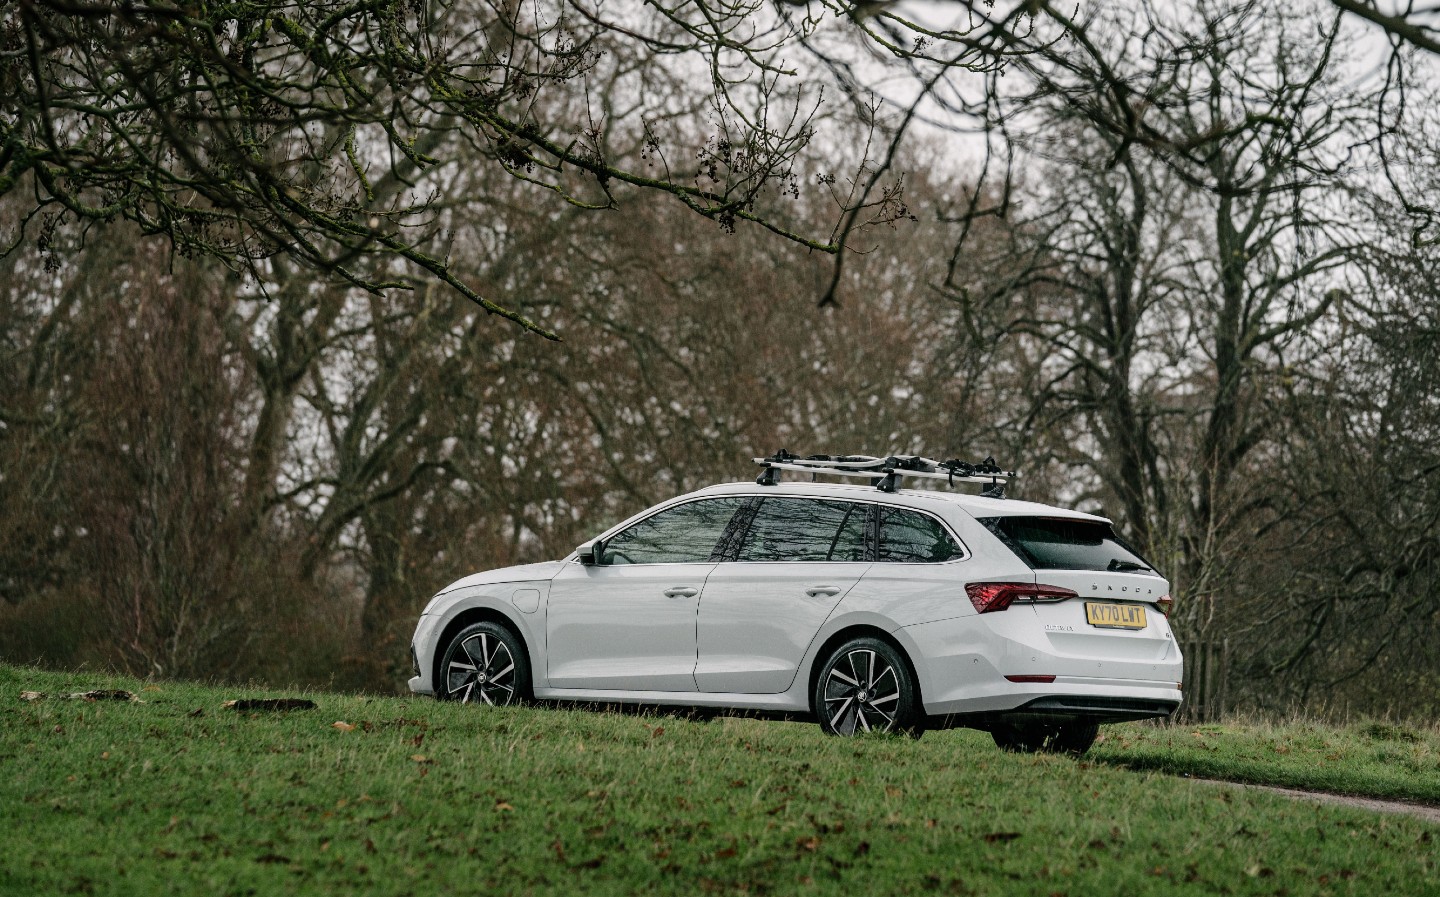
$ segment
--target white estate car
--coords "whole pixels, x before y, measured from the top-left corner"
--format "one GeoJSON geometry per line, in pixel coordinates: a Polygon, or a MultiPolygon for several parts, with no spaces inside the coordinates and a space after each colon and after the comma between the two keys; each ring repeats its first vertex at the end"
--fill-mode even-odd
{"type": "Polygon", "coordinates": [[[914,469],[895,472],[896,458],[811,462],[783,454],[769,459],[759,482],[716,485],[658,504],[599,535],[562,560],[507,568],[466,576],[443,589],[426,606],[413,637],[411,691],[473,703],[502,704],[528,699],[727,708],[812,717],[830,734],[967,726],[987,730],[1007,750],[1084,752],[1093,743],[1099,723],[1170,715],[1180,703],[1181,653],[1168,623],[1168,582],[1116,536],[1105,518],[1036,503],[942,491],[900,489],[901,476],[977,481],[999,479],[922,459],[897,459],[914,469]],[[777,480],[781,469],[868,477],[881,487],[777,480]]]}

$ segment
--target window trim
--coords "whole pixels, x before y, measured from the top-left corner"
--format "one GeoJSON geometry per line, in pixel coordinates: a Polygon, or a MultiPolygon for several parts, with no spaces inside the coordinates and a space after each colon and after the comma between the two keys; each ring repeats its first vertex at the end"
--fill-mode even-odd
{"type": "Polygon", "coordinates": [[[755,503],[746,509],[745,530],[736,537],[734,553],[722,558],[721,563],[747,563],[760,564],[783,563],[818,563],[871,564],[878,563],[916,565],[935,567],[966,562],[973,558],[974,554],[952,526],[940,516],[930,510],[902,504],[865,498],[837,497],[825,495],[774,495],[770,493],[746,493],[745,497],[755,499],[755,503]],[[758,500],[768,498],[794,498],[808,500],[844,502],[864,506],[867,514],[866,527],[866,561],[823,561],[805,562],[739,561],[735,559],[740,543],[748,532],[748,527],[758,507],[758,500]],[[928,517],[937,522],[961,550],[960,556],[943,562],[891,561],[879,561],[879,521],[881,508],[890,508],[918,513],[928,517]]]}
{"type": "Polygon", "coordinates": [[[962,563],[972,559],[974,554],[952,526],[937,514],[927,509],[870,498],[817,495],[775,495],[769,492],[746,492],[714,495],[704,495],[655,507],[652,513],[618,524],[608,533],[596,537],[608,541],[614,536],[658,514],[695,501],[740,499],[741,503],[717,543],[717,548],[724,551],[712,551],[709,561],[657,562],[623,565],[599,565],[596,569],[617,569],[624,567],[672,566],[682,564],[713,563],[751,563],[755,564],[798,563],[872,564],[881,563],[933,567],[962,563]],[[865,506],[867,514],[867,559],[863,561],[824,561],[802,562],[737,561],[738,550],[761,500],[766,497],[845,502],[865,506]],[[961,556],[942,562],[878,561],[879,535],[879,512],[880,508],[891,508],[923,514],[938,522],[960,548],[961,556]]]}
{"type": "MultiPolygon", "coordinates": [[[[873,509],[877,503],[847,498],[832,498],[827,496],[785,495],[752,495],[750,504],[745,508],[746,516],[744,528],[737,533],[725,556],[721,559],[722,563],[770,564],[872,564],[877,553],[871,539],[872,521],[879,516],[873,509]],[[766,499],[830,502],[865,508],[866,519],[863,524],[865,535],[865,558],[858,561],[842,560],[794,561],[740,560],[738,554],[758,513],[761,503],[766,499]]],[[[847,509],[847,516],[841,521],[841,530],[852,511],[847,509]]],[[[834,548],[835,540],[831,540],[831,552],[834,548]]],[[[837,528],[836,539],[840,535],[837,528]]]]}
{"type": "Polygon", "coordinates": [[[657,507],[649,514],[621,525],[609,534],[598,537],[608,546],[613,538],[661,514],[689,504],[705,501],[740,499],[739,504],[719,537],[708,559],[685,561],[658,561],[624,564],[597,564],[598,569],[611,569],[707,564],[713,564],[724,560],[724,555],[733,538],[733,533],[742,514],[748,514],[755,501],[751,495],[706,495],[657,507]]]}
{"type": "Polygon", "coordinates": [[[927,510],[910,506],[875,502],[876,511],[872,513],[873,537],[872,555],[875,563],[915,566],[937,567],[969,561],[973,556],[967,545],[943,519],[927,510]],[[881,525],[879,507],[913,512],[930,518],[938,524],[960,550],[960,556],[944,561],[882,561],[879,556],[881,525]]]}

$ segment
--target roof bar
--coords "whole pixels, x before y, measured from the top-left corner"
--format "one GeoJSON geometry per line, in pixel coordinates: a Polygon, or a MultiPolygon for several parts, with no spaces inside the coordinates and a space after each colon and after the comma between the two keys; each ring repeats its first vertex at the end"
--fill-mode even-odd
{"type": "Polygon", "coordinates": [[[778,471],[785,470],[811,473],[812,478],[819,475],[877,480],[876,485],[880,491],[893,492],[900,488],[902,477],[946,480],[952,486],[957,482],[990,484],[992,488],[985,493],[994,497],[1003,497],[1003,482],[1020,477],[1019,472],[1002,470],[991,457],[977,464],[957,460],[939,461],[917,455],[878,457],[860,455],[840,456],[819,455],[802,457],[782,449],[773,456],[753,460],[764,468],[756,481],[759,485],[774,485],[779,482],[778,471]]]}

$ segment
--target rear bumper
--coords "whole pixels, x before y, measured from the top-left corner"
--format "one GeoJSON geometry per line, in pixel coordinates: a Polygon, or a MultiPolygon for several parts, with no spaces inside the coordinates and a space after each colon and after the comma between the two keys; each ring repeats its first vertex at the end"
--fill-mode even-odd
{"type": "Polygon", "coordinates": [[[985,715],[983,722],[1001,720],[1009,722],[1026,721],[1072,721],[1081,720],[1099,723],[1105,723],[1169,717],[1180,706],[1180,701],[1152,699],[1056,695],[1033,699],[1010,711],[985,715]]]}
{"type": "Polygon", "coordinates": [[[1060,650],[1032,614],[1008,612],[905,627],[899,632],[916,663],[925,710],[932,717],[961,716],[979,718],[1016,714],[1110,721],[1169,716],[1180,704],[1183,661],[1171,637],[1144,642],[1130,636],[1101,643],[1086,657],[1060,650]],[[1006,675],[1055,676],[1052,682],[1013,682],[1006,675]],[[1111,643],[1116,647],[1113,654],[1104,651],[1111,643]]]}
{"type": "Polygon", "coordinates": [[[1112,722],[1169,716],[1182,704],[1182,694],[1175,682],[1161,683],[1123,679],[1107,680],[1088,679],[1082,684],[1058,676],[1054,683],[1011,683],[1005,680],[980,694],[948,701],[924,702],[927,714],[938,717],[1006,718],[1025,717],[1039,719],[1068,720],[1083,719],[1099,722],[1112,722]]]}

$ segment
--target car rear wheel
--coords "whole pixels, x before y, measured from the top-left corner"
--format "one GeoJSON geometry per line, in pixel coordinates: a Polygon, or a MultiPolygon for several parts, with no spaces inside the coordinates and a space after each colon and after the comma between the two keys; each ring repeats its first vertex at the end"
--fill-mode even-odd
{"type": "Polygon", "coordinates": [[[531,683],[527,657],[520,640],[508,628],[492,622],[480,622],[467,627],[454,636],[442,657],[437,694],[440,699],[497,706],[520,703],[530,697],[531,683]]]}
{"type": "Polygon", "coordinates": [[[920,703],[918,690],[904,660],[894,647],[878,639],[866,637],[852,640],[840,646],[826,658],[816,682],[812,705],[823,731],[832,735],[850,736],[872,731],[905,733],[917,737],[923,734],[924,716],[920,703]]]}
{"type": "Polygon", "coordinates": [[[1025,753],[1063,753],[1078,756],[1083,755],[1093,744],[1098,734],[1098,723],[1077,721],[1072,723],[1053,724],[1033,723],[998,725],[990,731],[996,745],[1005,751],[1025,753]]]}

